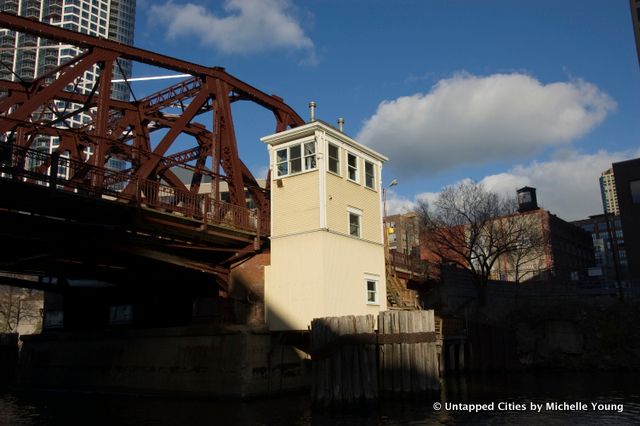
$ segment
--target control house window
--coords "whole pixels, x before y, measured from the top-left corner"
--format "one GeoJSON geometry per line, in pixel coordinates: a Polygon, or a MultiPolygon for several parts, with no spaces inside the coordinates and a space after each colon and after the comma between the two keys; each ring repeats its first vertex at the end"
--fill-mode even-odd
{"type": "Polygon", "coordinates": [[[378,298],[377,285],[377,281],[372,279],[366,279],[367,302],[367,304],[373,304],[375,305],[379,304],[378,298]]]}
{"type": "Polygon", "coordinates": [[[348,153],[347,156],[348,175],[348,179],[353,181],[358,182],[358,158],[355,154],[348,153]]]}
{"type": "Polygon", "coordinates": [[[306,143],[293,145],[276,151],[276,164],[277,176],[280,177],[298,173],[316,168],[316,146],[315,142],[308,142],[306,143]]]}
{"type": "Polygon", "coordinates": [[[365,161],[365,186],[371,189],[375,189],[375,176],[374,167],[373,163],[369,162],[370,161],[365,161]]]}
{"type": "Polygon", "coordinates": [[[316,168],[316,146],[315,142],[311,142],[303,144],[304,156],[304,170],[311,170],[316,168]]]}
{"type": "Polygon", "coordinates": [[[339,175],[340,173],[339,164],[340,166],[339,159],[339,148],[332,144],[328,144],[328,168],[330,172],[334,173],[339,175]]]}

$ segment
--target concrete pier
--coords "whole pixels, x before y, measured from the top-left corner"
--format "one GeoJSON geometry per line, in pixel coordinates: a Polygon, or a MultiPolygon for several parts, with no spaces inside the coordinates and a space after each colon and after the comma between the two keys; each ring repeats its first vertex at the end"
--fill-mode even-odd
{"type": "Polygon", "coordinates": [[[174,328],[113,330],[97,332],[55,332],[24,337],[16,383],[20,388],[87,391],[141,394],[160,394],[194,396],[242,398],[305,389],[310,387],[310,364],[303,352],[286,342],[292,339],[271,333],[263,327],[231,326],[191,326],[174,328]]]}

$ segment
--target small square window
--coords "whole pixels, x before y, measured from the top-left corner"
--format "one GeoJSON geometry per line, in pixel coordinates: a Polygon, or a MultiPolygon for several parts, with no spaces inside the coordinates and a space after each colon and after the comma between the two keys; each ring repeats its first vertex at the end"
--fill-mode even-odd
{"type": "Polygon", "coordinates": [[[371,279],[367,279],[366,281],[367,299],[367,304],[379,304],[378,299],[377,285],[377,281],[371,279]]]}
{"type": "Polygon", "coordinates": [[[361,235],[361,216],[358,214],[353,212],[349,212],[349,234],[352,236],[356,237],[360,237],[361,235]]]}

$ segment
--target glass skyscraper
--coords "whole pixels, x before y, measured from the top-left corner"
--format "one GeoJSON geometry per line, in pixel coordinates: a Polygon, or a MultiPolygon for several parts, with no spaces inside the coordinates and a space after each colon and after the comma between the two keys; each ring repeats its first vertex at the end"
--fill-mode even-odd
{"type": "MultiPolygon", "coordinates": [[[[129,45],[133,44],[136,0],[0,0],[0,10],[26,17],[37,19],[45,23],[86,34],[105,38],[129,45]]],[[[0,28],[0,79],[28,82],[66,62],[79,54],[81,50],[76,47],[0,28]]],[[[78,93],[89,94],[99,75],[98,66],[84,73],[83,78],[78,80],[73,87],[66,88],[78,93]]],[[[124,60],[120,60],[114,65],[113,80],[131,76],[131,62],[124,60]]],[[[35,148],[51,152],[58,144],[58,139],[40,136],[34,143],[35,148]]],[[[129,92],[126,83],[112,83],[112,98],[129,101],[129,92]]],[[[75,115],[66,120],[64,126],[77,127],[84,125],[91,121],[90,115],[84,113],[75,115]]],[[[112,160],[108,166],[119,169],[125,167],[117,160],[112,160]]],[[[74,106],[59,102],[57,106],[60,111],[68,110],[74,106]]],[[[45,112],[45,117],[53,114],[45,112]]]]}

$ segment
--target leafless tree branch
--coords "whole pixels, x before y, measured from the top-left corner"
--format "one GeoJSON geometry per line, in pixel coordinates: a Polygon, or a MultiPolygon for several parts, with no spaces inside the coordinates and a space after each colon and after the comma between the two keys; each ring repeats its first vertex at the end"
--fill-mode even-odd
{"type": "Polygon", "coordinates": [[[417,207],[416,212],[420,220],[426,247],[442,264],[453,264],[470,271],[478,288],[481,303],[484,303],[486,286],[497,262],[507,262],[516,270],[515,281],[522,279],[523,266],[543,256],[546,242],[546,235],[538,215],[517,212],[517,203],[515,198],[502,197],[485,189],[482,185],[467,180],[456,185],[445,188],[432,205],[422,201],[417,207]]]}

